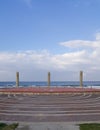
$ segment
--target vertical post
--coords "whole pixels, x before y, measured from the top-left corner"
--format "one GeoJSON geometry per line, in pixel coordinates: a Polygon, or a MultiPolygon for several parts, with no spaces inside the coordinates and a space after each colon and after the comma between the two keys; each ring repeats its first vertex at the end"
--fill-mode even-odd
{"type": "Polygon", "coordinates": [[[19,72],[16,72],[16,87],[19,87],[19,72]]]}
{"type": "Polygon", "coordinates": [[[48,72],[48,86],[50,89],[50,72],[48,72]]]}
{"type": "Polygon", "coordinates": [[[80,87],[83,87],[83,71],[80,71],[80,87]]]}

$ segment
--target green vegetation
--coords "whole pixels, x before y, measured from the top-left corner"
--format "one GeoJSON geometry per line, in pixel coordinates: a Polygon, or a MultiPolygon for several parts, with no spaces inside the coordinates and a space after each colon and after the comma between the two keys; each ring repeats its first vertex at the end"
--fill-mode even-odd
{"type": "Polygon", "coordinates": [[[14,123],[9,125],[5,123],[0,123],[0,130],[14,130],[18,127],[18,123],[14,123]]]}
{"type": "Polygon", "coordinates": [[[88,124],[89,123],[85,124],[80,124],[79,127],[80,125],[80,130],[100,130],[100,124],[98,123],[92,123],[88,124]]]}

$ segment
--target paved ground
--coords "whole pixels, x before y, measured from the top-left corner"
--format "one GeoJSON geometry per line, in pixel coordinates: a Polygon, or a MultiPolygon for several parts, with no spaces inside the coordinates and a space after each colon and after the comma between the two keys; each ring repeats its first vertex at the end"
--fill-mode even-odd
{"type": "Polygon", "coordinates": [[[57,123],[51,123],[45,122],[47,123],[36,123],[26,124],[28,123],[24,124],[20,124],[20,126],[15,130],[79,130],[79,126],[74,124],[68,124],[59,122],[57,123]]]}

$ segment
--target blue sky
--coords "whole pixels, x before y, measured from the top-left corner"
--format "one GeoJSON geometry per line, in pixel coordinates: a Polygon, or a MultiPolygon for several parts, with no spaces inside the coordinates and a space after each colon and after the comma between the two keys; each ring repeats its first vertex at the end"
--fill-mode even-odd
{"type": "Polygon", "coordinates": [[[100,10],[100,0],[0,0],[0,81],[7,80],[15,80],[15,72],[19,70],[22,75],[21,80],[46,80],[46,76],[48,71],[52,71],[52,80],[77,80],[79,79],[78,75],[80,70],[84,70],[84,80],[99,80],[99,73],[100,69],[99,65],[100,63],[99,59],[100,53],[100,10]],[[61,75],[59,78],[59,74],[61,75]]]}

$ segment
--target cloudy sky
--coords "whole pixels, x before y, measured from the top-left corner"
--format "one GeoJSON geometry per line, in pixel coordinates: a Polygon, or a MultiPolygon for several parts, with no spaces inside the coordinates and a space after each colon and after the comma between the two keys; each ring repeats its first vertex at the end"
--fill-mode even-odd
{"type": "Polygon", "coordinates": [[[59,80],[63,81],[79,80],[79,71],[82,70],[84,71],[84,80],[100,80],[100,0],[0,0],[0,81],[14,81],[15,77],[16,71],[20,71],[20,80],[29,81],[43,81],[47,80],[47,74],[50,70],[52,80],[59,80]]]}

